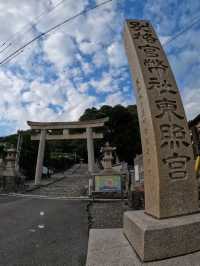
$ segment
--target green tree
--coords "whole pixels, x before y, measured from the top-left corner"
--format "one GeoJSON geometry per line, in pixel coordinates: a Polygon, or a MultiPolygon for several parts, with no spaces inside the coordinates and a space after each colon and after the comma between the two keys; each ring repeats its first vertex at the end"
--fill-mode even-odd
{"type": "Polygon", "coordinates": [[[98,111],[96,108],[87,109],[84,113],[80,118],[80,120],[88,120],[101,118],[105,117],[109,117],[109,121],[106,124],[104,135],[105,136],[104,141],[98,142],[98,145],[95,145],[95,151],[96,155],[99,155],[99,148],[105,141],[109,141],[109,143],[117,148],[117,154],[121,161],[125,161],[129,163],[129,164],[133,164],[133,160],[136,155],[137,154],[141,153],[141,146],[139,126],[137,113],[137,109],[136,105],[129,105],[128,107],[124,107],[121,105],[117,105],[113,107],[107,105],[103,105],[98,111]]]}
{"type": "Polygon", "coordinates": [[[37,158],[38,145],[38,141],[31,141],[31,132],[29,131],[24,131],[22,134],[22,143],[20,155],[19,166],[20,164],[20,169],[26,177],[28,179],[33,179],[35,174],[35,170],[37,158]]]}

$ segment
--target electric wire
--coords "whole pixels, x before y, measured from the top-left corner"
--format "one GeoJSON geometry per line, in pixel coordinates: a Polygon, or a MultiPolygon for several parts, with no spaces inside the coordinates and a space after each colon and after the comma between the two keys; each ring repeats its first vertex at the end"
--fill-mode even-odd
{"type": "MultiPolygon", "coordinates": [[[[43,16],[47,14],[47,15],[49,14],[62,4],[63,4],[64,1],[66,1],[66,0],[62,0],[58,2],[50,9],[50,10],[42,12],[41,14],[36,17],[32,19],[32,21],[24,25],[21,29],[8,37],[3,43],[3,44],[0,45],[0,48],[4,47],[7,43],[8,42],[14,39],[16,35],[18,35],[24,33],[25,33],[31,30],[33,26],[34,25],[35,25],[40,21],[43,16]],[[33,25],[31,25],[29,24],[32,22],[33,22],[33,25]]],[[[7,47],[0,51],[0,53],[7,49],[8,47],[12,45],[12,42],[10,42],[7,47]]]]}
{"type": "Polygon", "coordinates": [[[200,18],[199,16],[192,20],[193,22],[187,26],[182,30],[177,33],[164,43],[163,46],[166,46],[173,41],[179,37],[184,33],[191,29],[193,27],[200,22],[200,18]],[[195,19],[198,18],[197,20],[195,19]]]}
{"type": "MultiPolygon", "coordinates": [[[[9,62],[21,53],[20,51],[22,51],[23,53],[24,48],[25,48],[30,45],[30,44],[43,37],[50,33],[54,30],[60,27],[70,21],[95,9],[108,3],[114,1],[112,0],[108,0],[89,8],[84,10],[69,18],[68,18],[52,27],[46,31],[42,33],[41,33],[31,40],[26,43],[22,46],[9,55],[4,59],[1,62],[0,60],[0,65],[2,65],[8,62],[9,62]]],[[[182,35],[184,33],[191,29],[193,27],[200,22],[200,17],[198,16],[199,17],[195,17],[190,24],[173,36],[162,45],[165,46],[166,46],[182,35]]],[[[60,3],[66,0],[62,0],[60,3]]],[[[1,54],[1,50],[0,52],[1,54]]]]}
{"type": "MultiPolygon", "coordinates": [[[[2,53],[12,45],[12,43],[9,43],[8,45],[1,50],[0,51],[0,55],[2,53]]],[[[1,47],[3,47],[2,45],[1,47]]],[[[6,44],[6,43],[5,42],[5,44],[6,44]]]]}
{"type": "Polygon", "coordinates": [[[78,13],[73,16],[68,18],[52,27],[46,31],[42,33],[41,33],[29,41],[19,48],[17,49],[0,62],[0,65],[6,64],[8,59],[10,61],[19,55],[19,52],[28,46],[32,43],[41,38],[52,32],[54,30],[60,27],[70,21],[93,10],[98,8],[109,3],[113,1],[114,0],[109,0],[102,2],[94,6],[95,7],[88,8],[78,13]],[[12,58],[12,59],[9,58],[13,57],[12,58]]]}

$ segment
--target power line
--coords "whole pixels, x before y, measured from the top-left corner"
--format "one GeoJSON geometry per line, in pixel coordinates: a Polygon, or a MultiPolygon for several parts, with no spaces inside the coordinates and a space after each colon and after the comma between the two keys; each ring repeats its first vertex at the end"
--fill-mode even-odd
{"type": "Polygon", "coordinates": [[[184,33],[191,29],[191,28],[200,22],[200,18],[199,16],[197,17],[194,19],[193,18],[193,22],[187,26],[182,30],[178,32],[178,33],[173,36],[162,45],[165,46],[166,46],[170,43],[176,39],[184,33]],[[197,20],[195,19],[198,18],[197,20]]]}
{"type": "Polygon", "coordinates": [[[8,63],[13,60],[13,59],[25,51],[23,49],[17,52],[16,53],[15,55],[11,56],[9,56],[11,57],[7,59],[6,62],[3,63],[8,63]]]}
{"type": "MultiPolygon", "coordinates": [[[[12,42],[10,42],[9,41],[13,40],[15,37],[17,35],[21,33],[25,33],[31,30],[32,29],[32,25],[30,26],[31,21],[30,23],[25,24],[20,30],[16,32],[12,35],[9,36],[7,40],[3,42],[4,43],[0,45],[0,48],[4,47],[7,43],[8,42],[10,43],[3,49],[0,52],[1,53],[7,49],[8,47],[12,45],[12,42]]],[[[62,0],[59,2],[49,10],[41,13],[40,15],[32,19],[32,21],[36,21],[32,24],[35,25],[36,25],[44,15],[49,14],[58,7],[65,1],[67,0],[62,0]]]]}
{"type": "Polygon", "coordinates": [[[20,35],[24,34],[23,35],[31,30],[32,30],[33,27],[37,25],[37,23],[41,20],[43,16],[47,14],[47,15],[54,11],[54,10],[62,4],[65,1],[67,0],[61,0],[62,1],[58,2],[51,8],[47,11],[42,12],[41,14],[34,18],[28,23],[23,26],[20,30],[16,32],[12,35],[5,41],[4,41],[2,45],[0,45],[0,48],[4,48],[1,50],[0,49],[0,54],[4,53],[9,48],[11,48],[13,44],[17,41],[17,39],[20,35]],[[7,44],[7,45],[5,48],[4,46],[7,44]],[[29,24],[32,23],[32,25],[29,24]],[[17,36],[18,34],[19,36],[17,36]]]}
{"type": "MultiPolygon", "coordinates": [[[[9,43],[8,45],[1,50],[0,49],[0,54],[4,52],[6,49],[12,45],[12,43],[9,43]]],[[[1,47],[3,47],[2,45],[1,47]]],[[[6,43],[5,42],[5,44],[6,44],[6,43]]]]}
{"type": "Polygon", "coordinates": [[[12,53],[4,59],[1,62],[0,60],[0,65],[7,63],[8,59],[10,61],[18,55],[21,50],[23,50],[32,43],[41,38],[45,36],[54,30],[65,24],[70,21],[93,10],[108,3],[114,1],[112,0],[108,0],[96,5],[95,6],[84,10],[69,18],[68,18],[52,27],[48,30],[40,34],[19,48],[17,49],[12,53]],[[13,57],[12,58],[12,59],[9,58],[13,57]]]}
{"type": "MultiPolygon", "coordinates": [[[[13,59],[24,51],[24,49],[32,43],[53,31],[54,30],[65,24],[70,21],[93,10],[108,3],[114,1],[112,0],[108,0],[98,4],[91,8],[86,9],[69,18],[68,18],[52,27],[48,30],[40,34],[16,50],[1,61],[0,60],[0,65],[4,64],[11,61],[13,59]]],[[[163,46],[167,46],[170,43],[189,30],[194,26],[200,22],[200,18],[199,16],[194,18],[192,23],[187,26],[182,30],[173,36],[163,44],[163,46]]],[[[52,9],[54,9],[63,2],[66,0],[62,0],[52,9]]],[[[10,42],[7,47],[0,51],[0,53],[1,53],[12,44],[10,42]]],[[[50,13],[52,11],[51,9],[50,13]]]]}

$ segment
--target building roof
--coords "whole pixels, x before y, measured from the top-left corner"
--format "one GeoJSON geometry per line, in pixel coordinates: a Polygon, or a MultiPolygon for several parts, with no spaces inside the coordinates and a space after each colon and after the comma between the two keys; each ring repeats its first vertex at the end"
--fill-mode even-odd
{"type": "Polygon", "coordinates": [[[200,114],[198,114],[194,119],[189,121],[188,123],[189,127],[192,127],[199,123],[200,123],[200,114]]]}

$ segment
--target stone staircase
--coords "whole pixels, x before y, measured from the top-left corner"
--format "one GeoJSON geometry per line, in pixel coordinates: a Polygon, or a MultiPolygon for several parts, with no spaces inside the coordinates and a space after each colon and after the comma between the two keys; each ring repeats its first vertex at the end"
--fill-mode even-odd
{"type": "Polygon", "coordinates": [[[89,180],[89,176],[90,177],[88,173],[87,164],[82,164],[84,165],[76,165],[71,168],[63,173],[59,173],[59,174],[64,176],[63,179],[52,184],[45,186],[42,187],[31,192],[33,193],[30,194],[42,195],[47,196],[70,197],[74,197],[87,196],[87,189],[89,180]]]}

